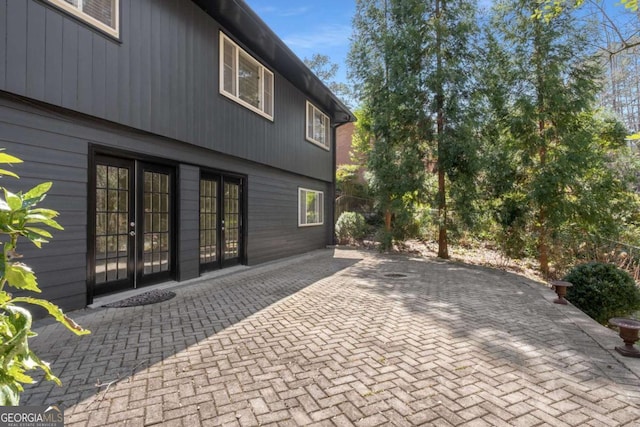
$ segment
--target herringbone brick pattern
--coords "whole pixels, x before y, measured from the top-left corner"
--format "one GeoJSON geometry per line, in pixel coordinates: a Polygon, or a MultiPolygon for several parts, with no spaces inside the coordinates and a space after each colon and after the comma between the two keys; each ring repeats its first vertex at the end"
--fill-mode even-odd
{"type": "Polygon", "coordinates": [[[42,384],[27,391],[22,404],[63,403],[68,426],[119,425],[144,426],[256,426],[261,425],[374,426],[383,425],[486,426],[509,425],[597,426],[640,425],[640,379],[567,319],[562,308],[541,297],[543,292],[517,276],[477,267],[352,251],[319,251],[311,258],[250,270],[208,282],[177,289],[178,297],[162,304],[124,309],[104,309],[77,315],[79,322],[94,332],[88,337],[76,338],[54,325],[43,328],[33,348],[62,376],[63,388],[42,384]]]}

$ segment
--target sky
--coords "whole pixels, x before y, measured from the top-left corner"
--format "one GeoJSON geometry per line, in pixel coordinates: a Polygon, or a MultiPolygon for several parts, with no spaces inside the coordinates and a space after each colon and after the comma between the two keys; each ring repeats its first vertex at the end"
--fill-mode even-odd
{"type": "MultiPolygon", "coordinates": [[[[288,46],[300,59],[311,58],[314,53],[327,55],[332,62],[339,64],[339,70],[336,76],[336,81],[347,82],[347,77],[346,59],[349,49],[352,32],[351,24],[355,9],[355,0],[301,0],[297,1],[287,0],[244,0],[260,17],[288,46]]],[[[488,5],[493,0],[480,0],[479,5],[488,5]]]]}
{"type": "MultiPolygon", "coordinates": [[[[340,82],[347,82],[346,58],[349,50],[350,40],[352,34],[351,23],[355,8],[355,0],[244,0],[289,47],[301,59],[310,58],[315,53],[327,55],[332,62],[339,64],[339,70],[335,79],[340,82]]],[[[613,7],[619,0],[606,0],[602,2],[608,10],[621,11],[623,7],[613,7]]],[[[478,8],[489,8],[494,0],[478,0],[478,8]]]]}
{"type": "Polygon", "coordinates": [[[335,80],[346,81],[346,58],[349,48],[351,33],[351,22],[355,9],[355,0],[302,0],[298,1],[286,0],[244,0],[251,7],[300,59],[310,58],[315,53],[327,55],[333,62],[339,64],[339,70],[335,80]]]}

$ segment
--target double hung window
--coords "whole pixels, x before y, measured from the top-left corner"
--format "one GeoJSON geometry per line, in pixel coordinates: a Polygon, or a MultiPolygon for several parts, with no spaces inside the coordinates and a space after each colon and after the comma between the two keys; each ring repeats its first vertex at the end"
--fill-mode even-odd
{"type": "Polygon", "coordinates": [[[307,112],[306,117],[306,139],[311,142],[327,150],[330,149],[330,118],[307,100],[306,107],[307,112]]]}
{"type": "Polygon", "coordinates": [[[273,101],[274,74],[266,68],[226,36],[220,32],[220,62],[221,66],[220,75],[220,92],[224,95],[255,112],[273,121],[273,101]]]}
{"type": "Polygon", "coordinates": [[[299,188],[299,214],[298,212],[299,220],[299,226],[307,226],[322,225],[324,222],[324,196],[323,192],[319,191],[302,188],[299,188]]]}

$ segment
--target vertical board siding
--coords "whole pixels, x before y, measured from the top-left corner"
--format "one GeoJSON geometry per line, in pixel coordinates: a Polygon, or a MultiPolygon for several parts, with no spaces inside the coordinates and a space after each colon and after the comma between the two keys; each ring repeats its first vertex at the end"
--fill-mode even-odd
{"type": "Polygon", "coordinates": [[[63,45],[59,42],[63,37],[63,19],[61,15],[50,10],[47,10],[46,17],[46,32],[45,37],[46,49],[45,66],[46,70],[45,79],[45,93],[44,100],[49,103],[56,105],[62,105],[63,69],[63,45]]]}
{"type": "Polygon", "coordinates": [[[27,2],[28,25],[34,27],[27,33],[27,96],[39,99],[44,99],[45,95],[45,78],[46,72],[45,53],[46,10],[31,2],[27,2]]]}
{"type": "Polygon", "coordinates": [[[93,72],[91,85],[92,99],[92,110],[94,114],[99,117],[106,117],[105,100],[107,92],[106,83],[106,45],[107,41],[103,38],[94,36],[92,38],[92,68],[93,72]]]}
{"type": "MultiPolygon", "coordinates": [[[[6,87],[6,71],[7,49],[7,31],[0,31],[0,87],[6,87]]],[[[3,28],[7,28],[8,23],[7,8],[7,0],[0,0],[0,24],[3,28]]]]}
{"type": "Polygon", "coordinates": [[[4,62],[6,67],[6,75],[5,90],[16,93],[26,95],[27,57],[27,7],[30,2],[22,1],[11,1],[7,0],[6,41],[6,58],[4,62]]]}
{"type": "MultiPolygon", "coordinates": [[[[79,27],[76,23],[68,19],[64,19],[63,24],[62,51],[63,56],[62,61],[63,72],[62,77],[62,107],[74,110],[78,109],[78,78],[79,38],[78,40],[79,27]]],[[[53,40],[49,47],[57,41],[53,40]]]]}
{"type": "Polygon", "coordinates": [[[118,47],[111,43],[105,43],[105,91],[106,91],[104,99],[105,117],[107,120],[117,122],[119,115],[118,90],[109,90],[109,88],[118,88],[119,64],[120,60],[118,47]]]}
{"type": "Polygon", "coordinates": [[[179,280],[185,280],[194,278],[199,276],[199,168],[192,166],[182,164],[179,170],[179,202],[178,206],[179,210],[179,227],[178,262],[179,280]]]}
{"type": "Polygon", "coordinates": [[[93,58],[93,51],[94,47],[92,31],[82,26],[78,26],[78,58],[77,65],[78,69],[77,78],[77,87],[78,111],[91,111],[94,115],[93,106],[93,88],[94,72],[93,67],[94,63],[93,58]]]}
{"type": "MultiPolygon", "coordinates": [[[[325,181],[333,180],[332,153],[305,141],[305,95],[279,74],[274,74],[274,121],[268,120],[219,94],[219,24],[190,0],[121,0],[121,18],[120,40],[114,40],[41,1],[36,0],[4,1],[0,2],[0,21],[7,26],[0,36],[0,90],[43,101],[89,115],[233,156],[325,181]]],[[[238,44],[259,60],[247,45],[238,44]]],[[[274,68],[261,60],[267,68],[274,68]]]]}

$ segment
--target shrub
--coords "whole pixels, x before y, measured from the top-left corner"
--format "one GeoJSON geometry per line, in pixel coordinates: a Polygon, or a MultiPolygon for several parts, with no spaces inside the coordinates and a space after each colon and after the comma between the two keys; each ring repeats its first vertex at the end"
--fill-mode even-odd
{"type": "Polygon", "coordinates": [[[612,264],[597,262],[591,262],[574,267],[564,279],[574,285],[568,289],[566,298],[588,315],[603,325],[611,318],[626,316],[640,309],[640,290],[631,276],[625,271],[612,264]]]}
{"type": "Polygon", "coordinates": [[[364,216],[359,213],[353,212],[345,212],[341,214],[336,223],[336,237],[339,243],[343,244],[362,241],[366,236],[368,232],[368,226],[364,217],[364,216]]]}
{"type": "Polygon", "coordinates": [[[378,249],[381,253],[393,249],[393,233],[384,229],[384,227],[379,229],[376,233],[375,239],[379,244],[378,249]]]}
{"type": "MultiPolygon", "coordinates": [[[[11,287],[18,291],[41,293],[34,272],[26,265],[20,261],[21,256],[17,251],[18,240],[22,237],[39,248],[52,235],[41,226],[62,230],[54,218],[59,214],[54,210],[35,207],[46,198],[47,191],[51,188],[51,183],[47,182],[39,185],[26,192],[13,193],[4,186],[0,186],[0,348],[0,406],[18,406],[20,399],[20,395],[24,390],[22,384],[35,382],[26,372],[38,368],[44,372],[45,380],[52,381],[60,385],[60,381],[52,372],[48,363],[41,361],[29,347],[29,340],[37,334],[32,331],[32,314],[22,305],[30,304],[42,307],[56,320],[78,335],[89,334],[88,330],[83,329],[63,313],[61,309],[47,300],[26,296],[14,296],[6,287],[11,287]]],[[[0,151],[0,164],[22,163],[20,159],[0,151]]],[[[18,177],[15,173],[0,168],[0,176],[18,177]]]]}

